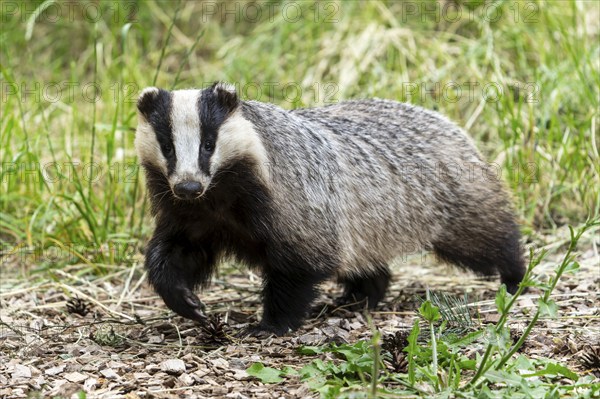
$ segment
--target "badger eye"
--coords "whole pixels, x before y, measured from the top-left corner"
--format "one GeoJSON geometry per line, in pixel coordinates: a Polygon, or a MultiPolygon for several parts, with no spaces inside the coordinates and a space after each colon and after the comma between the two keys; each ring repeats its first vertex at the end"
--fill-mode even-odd
{"type": "Polygon", "coordinates": [[[166,154],[168,155],[172,155],[173,151],[173,146],[171,144],[165,143],[163,146],[163,148],[166,154]]]}
{"type": "Polygon", "coordinates": [[[206,151],[213,151],[214,149],[214,143],[212,141],[208,140],[204,143],[204,147],[206,151]]]}

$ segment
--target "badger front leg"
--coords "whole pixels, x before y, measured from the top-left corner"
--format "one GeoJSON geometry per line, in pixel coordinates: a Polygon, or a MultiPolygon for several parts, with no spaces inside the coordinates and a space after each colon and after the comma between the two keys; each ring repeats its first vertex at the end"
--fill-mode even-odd
{"type": "Polygon", "coordinates": [[[282,335],[290,331],[299,328],[309,312],[312,303],[319,293],[318,285],[328,277],[325,273],[312,270],[298,270],[300,265],[296,265],[286,270],[277,270],[266,272],[264,276],[263,298],[263,316],[261,322],[252,332],[257,333],[267,332],[282,335]]]}
{"type": "Polygon", "coordinates": [[[210,252],[200,246],[196,246],[174,235],[165,234],[163,229],[158,228],[149,243],[147,248],[145,266],[148,272],[148,279],[150,283],[169,308],[181,316],[193,320],[202,321],[206,318],[203,312],[204,306],[193,290],[209,279],[213,268],[213,260],[210,252]]]}

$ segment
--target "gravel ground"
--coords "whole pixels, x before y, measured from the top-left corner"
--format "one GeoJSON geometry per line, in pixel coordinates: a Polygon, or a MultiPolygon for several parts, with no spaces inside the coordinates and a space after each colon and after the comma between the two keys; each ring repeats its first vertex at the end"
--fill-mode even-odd
{"type": "MultiPolygon", "coordinates": [[[[172,315],[146,285],[139,259],[132,267],[107,276],[88,280],[77,275],[78,265],[54,272],[52,281],[43,282],[33,274],[28,280],[16,276],[23,266],[7,255],[3,260],[0,290],[0,398],[21,398],[29,395],[73,397],[82,389],[90,397],[117,398],[199,397],[214,398],[300,398],[318,396],[300,381],[288,378],[282,383],[265,385],[249,376],[245,371],[253,362],[262,362],[265,366],[301,368],[314,357],[297,354],[297,347],[332,342],[353,343],[360,339],[371,339],[374,327],[386,334],[410,327],[414,321],[418,298],[424,296],[426,288],[454,293],[462,296],[466,292],[480,323],[493,322],[498,318],[493,302],[498,281],[484,280],[437,263],[429,256],[408,258],[394,265],[394,282],[384,302],[371,317],[332,306],[341,289],[331,282],[323,286],[323,293],[305,327],[287,336],[258,339],[252,337],[236,338],[236,333],[257,320],[260,314],[259,291],[261,278],[245,270],[233,269],[214,279],[213,285],[201,295],[212,323],[203,327],[195,323],[172,315]]],[[[599,349],[600,335],[600,266],[597,236],[579,249],[580,272],[562,278],[553,296],[559,307],[559,318],[540,320],[521,352],[531,357],[548,357],[567,365],[579,373],[593,372],[600,378],[600,370],[585,370],[580,360],[582,354],[599,349]]],[[[538,298],[534,290],[520,298],[510,326],[517,331],[525,325],[538,298]]],[[[536,270],[538,274],[549,274],[561,259],[559,255],[549,255],[536,270]]],[[[561,243],[547,245],[561,253],[561,243]]]]}

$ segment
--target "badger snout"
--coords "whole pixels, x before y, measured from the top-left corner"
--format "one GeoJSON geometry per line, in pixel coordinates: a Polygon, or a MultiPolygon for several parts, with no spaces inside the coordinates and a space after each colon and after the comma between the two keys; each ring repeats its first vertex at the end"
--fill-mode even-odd
{"type": "Polygon", "coordinates": [[[174,193],[178,198],[187,200],[191,200],[196,198],[200,196],[203,192],[203,187],[201,183],[194,181],[185,181],[175,185],[173,189],[174,193]]]}

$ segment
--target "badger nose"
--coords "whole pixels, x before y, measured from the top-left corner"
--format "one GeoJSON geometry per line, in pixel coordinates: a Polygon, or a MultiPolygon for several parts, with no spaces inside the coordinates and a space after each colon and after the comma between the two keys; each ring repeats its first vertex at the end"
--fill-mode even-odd
{"type": "Polygon", "coordinates": [[[174,189],[174,193],[179,197],[183,199],[193,199],[199,196],[202,192],[202,186],[199,182],[191,181],[185,181],[175,185],[174,189]]]}

